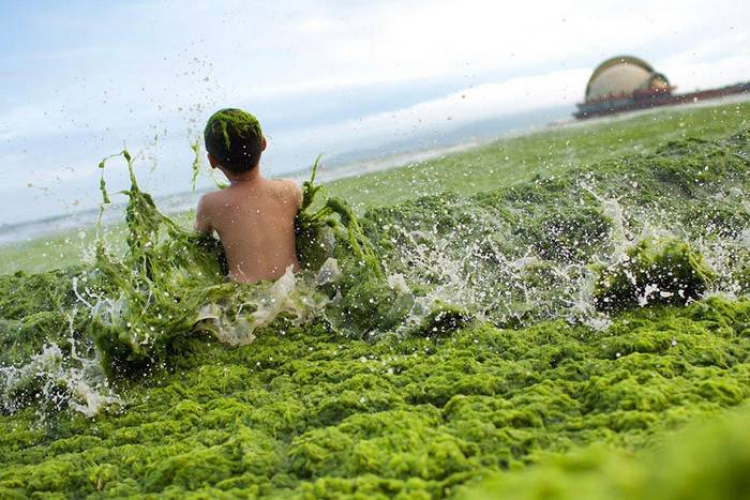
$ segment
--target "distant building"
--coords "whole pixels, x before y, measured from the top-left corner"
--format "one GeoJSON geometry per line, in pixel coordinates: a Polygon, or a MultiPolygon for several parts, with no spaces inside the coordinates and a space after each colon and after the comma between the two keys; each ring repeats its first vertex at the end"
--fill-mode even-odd
{"type": "Polygon", "coordinates": [[[692,102],[719,97],[726,95],[750,92],[750,82],[721,88],[676,95],[671,92],[675,89],[664,74],[655,71],[648,63],[636,57],[624,55],[606,60],[595,69],[587,84],[584,103],[577,104],[578,111],[573,115],[579,119],[605,115],[626,111],[687,102],[692,102]]]}

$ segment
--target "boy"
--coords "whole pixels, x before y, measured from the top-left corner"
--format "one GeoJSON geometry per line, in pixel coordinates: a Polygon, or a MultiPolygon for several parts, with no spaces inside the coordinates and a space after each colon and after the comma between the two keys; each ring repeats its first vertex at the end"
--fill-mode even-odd
{"type": "Polygon", "coordinates": [[[266,149],[267,142],[261,131],[259,123],[253,115],[238,109],[222,109],[209,118],[204,133],[210,167],[220,169],[231,183],[226,189],[204,195],[197,206],[195,228],[197,232],[208,233],[217,232],[225,251],[229,267],[229,278],[234,281],[246,283],[278,279],[290,265],[296,271],[299,267],[295,246],[295,218],[301,202],[302,194],[298,185],[292,180],[269,180],[261,176],[259,163],[262,152],[266,149]]]}

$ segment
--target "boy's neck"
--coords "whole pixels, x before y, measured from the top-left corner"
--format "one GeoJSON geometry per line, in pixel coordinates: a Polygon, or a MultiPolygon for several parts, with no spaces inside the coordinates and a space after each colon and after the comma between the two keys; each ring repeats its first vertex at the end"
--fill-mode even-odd
{"type": "Polygon", "coordinates": [[[241,174],[229,174],[225,173],[231,185],[238,184],[243,184],[251,182],[257,181],[261,178],[260,169],[260,165],[258,165],[249,171],[241,174]]]}

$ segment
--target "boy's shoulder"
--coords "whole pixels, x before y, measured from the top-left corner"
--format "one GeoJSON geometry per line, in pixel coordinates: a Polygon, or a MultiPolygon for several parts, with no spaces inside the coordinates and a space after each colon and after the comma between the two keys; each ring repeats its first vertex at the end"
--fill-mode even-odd
{"type": "Polygon", "coordinates": [[[210,206],[215,203],[219,200],[224,197],[225,193],[221,190],[219,191],[213,191],[203,194],[199,200],[199,205],[202,205],[206,207],[210,206]]]}
{"type": "MultiPolygon", "coordinates": [[[[259,193],[261,197],[266,196],[288,200],[293,199],[296,203],[301,203],[302,197],[302,191],[300,186],[295,180],[289,179],[274,179],[265,181],[266,187],[259,193]]],[[[234,204],[245,198],[244,191],[232,192],[232,188],[230,187],[222,190],[205,193],[199,200],[199,209],[205,212],[210,212],[217,208],[225,206],[227,203],[234,204]]]]}
{"type": "Polygon", "coordinates": [[[274,188],[277,189],[280,194],[297,199],[299,201],[301,201],[302,193],[301,187],[299,186],[298,182],[292,179],[275,179],[269,182],[274,183],[274,188]]]}
{"type": "Polygon", "coordinates": [[[225,205],[228,201],[226,189],[208,192],[202,195],[198,203],[197,212],[208,215],[219,210],[219,208],[225,205]]]}
{"type": "Polygon", "coordinates": [[[277,179],[272,179],[269,181],[280,187],[288,189],[300,189],[299,184],[295,180],[287,178],[279,178],[277,179]]]}

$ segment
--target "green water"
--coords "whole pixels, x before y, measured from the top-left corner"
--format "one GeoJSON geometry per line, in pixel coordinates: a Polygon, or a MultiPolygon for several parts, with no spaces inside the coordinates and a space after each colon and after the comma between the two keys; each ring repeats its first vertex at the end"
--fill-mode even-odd
{"type": "MultiPolygon", "coordinates": [[[[652,115],[602,131],[600,146],[605,150],[614,136],[630,140],[614,154],[597,153],[595,161],[543,167],[490,190],[442,184],[455,190],[373,208],[357,217],[346,201],[306,183],[297,247],[306,271],[252,287],[223,280],[219,247],[212,240],[199,239],[158,212],[150,197],[138,188],[131,158],[109,159],[105,169],[129,167],[132,171],[126,252],[101,239],[89,264],[36,274],[17,273],[0,277],[0,452],[0,496],[43,494],[110,496],[151,495],[214,497],[259,496],[326,498],[343,496],[420,498],[506,494],[511,498],[582,498],[616,497],[639,498],[657,482],[673,485],[673,498],[733,498],[748,458],[740,452],[721,455],[723,466],[695,468],[680,458],[684,452],[717,460],[721,448],[748,431],[747,409],[733,419],[719,420],[750,397],[750,305],[748,301],[750,244],[750,138],[747,105],[665,115],[661,140],[650,135],[652,115]],[[710,420],[710,427],[685,431],[696,439],[689,447],[661,442],[682,425],[710,420]],[[653,473],[642,460],[666,463],[672,472],[653,473]],[[676,488],[677,479],[706,487],[676,488]],[[683,123],[693,123],[683,138],[683,123]]],[[[502,142],[462,156],[468,164],[494,150],[524,148],[502,142]]],[[[571,156],[585,153],[591,130],[582,129],[569,140],[581,146],[571,156]]],[[[448,159],[425,165],[426,173],[448,159]]]]}

